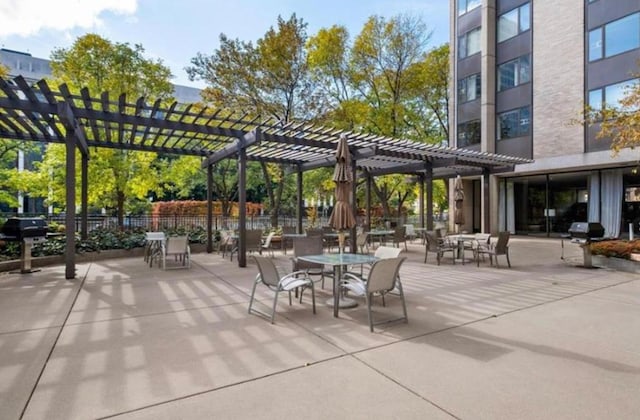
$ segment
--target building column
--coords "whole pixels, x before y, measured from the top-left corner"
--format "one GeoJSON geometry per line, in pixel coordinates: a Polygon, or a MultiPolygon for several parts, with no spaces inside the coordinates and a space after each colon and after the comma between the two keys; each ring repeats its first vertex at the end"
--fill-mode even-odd
{"type": "Polygon", "coordinates": [[[496,91],[496,0],[483,0],[482,13],[481,52],[481,81],[482,85],[481,96],[481,150],[484,152],[495,153],[496,149],[496,117],[495,113],[496,91]]]}

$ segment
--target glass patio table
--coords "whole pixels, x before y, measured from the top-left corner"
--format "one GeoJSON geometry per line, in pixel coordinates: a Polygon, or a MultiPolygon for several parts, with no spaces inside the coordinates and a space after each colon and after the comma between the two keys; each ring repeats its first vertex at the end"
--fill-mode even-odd
{"type": "Polygon", "coordinates": [[[374,262],[379,259],[371,255],[365,254],[339,253],[332,253],[328,254],[306,255],[297,257],[298,259],[313,263],[327,265],[333,267],[334,274],[333,289],[333,301],[334,317],[338,317],[341,299],[340,298],[340,280],[342,276],[343,267],[350,265],[360,265],[374,262]]]}

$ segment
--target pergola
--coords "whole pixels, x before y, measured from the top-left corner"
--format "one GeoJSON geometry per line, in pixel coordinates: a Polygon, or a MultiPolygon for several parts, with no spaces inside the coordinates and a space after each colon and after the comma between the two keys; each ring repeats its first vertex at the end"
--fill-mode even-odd
{"type": "MultiPolygon", "coordinates": [[[[482,175],[486,187],[491,174],[513,170],[514,165],[532,162],[526,159],[462,149],[456,149],[315,125],[304,122],[283,123],[275,118],[265,118],[192,104],[165,103],[160,100],[148,104],[144,97],[129,99],[124,93],[116,97],[105,91],[95,97],[85,88],[75,95],[65,83],[53,90],[44,79],[31,86],[20,76],[10,81],[0,78],[0,138],[66,144],[66,250],[75,250],[75,202],[76,173],[75,148],[81,151],[81,233],[87,235],[87,172],[91,146],[168,154],[201,156],[203,168],[208,169],[208,252],[212,251],[212,165],[224,159],[237,158],[239,175],[238,194],[240,235],[238,266],[246,266],[245,228],[246,220],[246,165],[249,160],[286,164],[297,174],[297,208],[298,230],[302,225],[302,173],[307,170],[334,165],[337,142],[341,134],[347,135],[353,159],[352,172],[367,179],[367,208],[370,208],[370,184],[373,177],[386,174],[406,174],[416,176],[420,181],[420,221],[424,225],[424,190],[428,189],[426,226],[431,228],[433,223],[431,186],[433,179],[444,179],[459,175],[482,175]]],[[[67,251],[65,257],[67,279],[75,278],[75,253],[67,251]]],[[[484,188],[485,196],[483,213],[488,227],[488,188],[484,188]]],[[[355,241],[355,231],[350,236],[355,241]]]]}

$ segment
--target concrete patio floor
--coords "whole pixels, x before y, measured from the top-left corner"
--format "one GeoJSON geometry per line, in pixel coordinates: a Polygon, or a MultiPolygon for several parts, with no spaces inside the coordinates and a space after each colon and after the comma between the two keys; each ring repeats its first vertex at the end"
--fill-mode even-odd
{"type": "MultiPolygon", "coordinates": [[[[370,334],[364,305],[342,311],[337,319],[324,303],[330,296],[330,285],[317,293],[317,315],[312,315],[309,292],[302,301],[289,306],[284,294],[280,300],[275,325],[246,311],[256,268],[252,262],[244,269],[216,254],[194,254],[192,269],[167,271],[147,267],[141,258],[118,259],[79,265],[76,281],[64,280],[64,266],[48,267],[34,274],[0,274],[0,419],[210,419],[286,419],[291,418],[334,419],[640,419],[640,280],[636,274],[575,267],[581,250],[573,244],[565,247],[566,260],[560,260],[560,240],[517,237],[510,240],[512,268],[490,267],[488,263],[453,265],[447,257],[439,267],[430,253],[428,264],[423,263],[423,247],[415,240],[403,254],[408,257],[401,271],[410,321],[378,327],[370,334]]],[[[385,309],[376,301],[376,318],[399,314],[399,300],[391,295],[385,309]]],[[[289,257],[276,252],[276,264],[289,270],[289,257]]],[[[259,287],[259,298],[268,306],[272,298],[267,288],[259,287]]]]}

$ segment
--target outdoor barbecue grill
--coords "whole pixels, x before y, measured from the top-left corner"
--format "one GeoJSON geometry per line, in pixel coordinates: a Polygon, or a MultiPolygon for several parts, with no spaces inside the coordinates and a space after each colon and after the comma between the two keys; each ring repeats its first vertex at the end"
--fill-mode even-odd
{"type": "Polygon", "coordinates": [[[12,241],[21,242],[21,266],[20,273],[29,273],[33,271],[31,268],[31,253],[33,244],[45,240],[48,228],[46,221],[40,218],[25,218],[15,217],[8,219],[2,227],[1,232],[0,239],[6,241],[12,241]]]}
{"type": "Polygon", "coordinates": [[[580,245],[583,250],[584,262],[584,267],[588,268],[592,268],[592,261],[590,247],[591,242],[602,240],[606,231],[600,222],[573,222],[570,227],[568,233],[572,243],[576,243],[580,245]]]}

